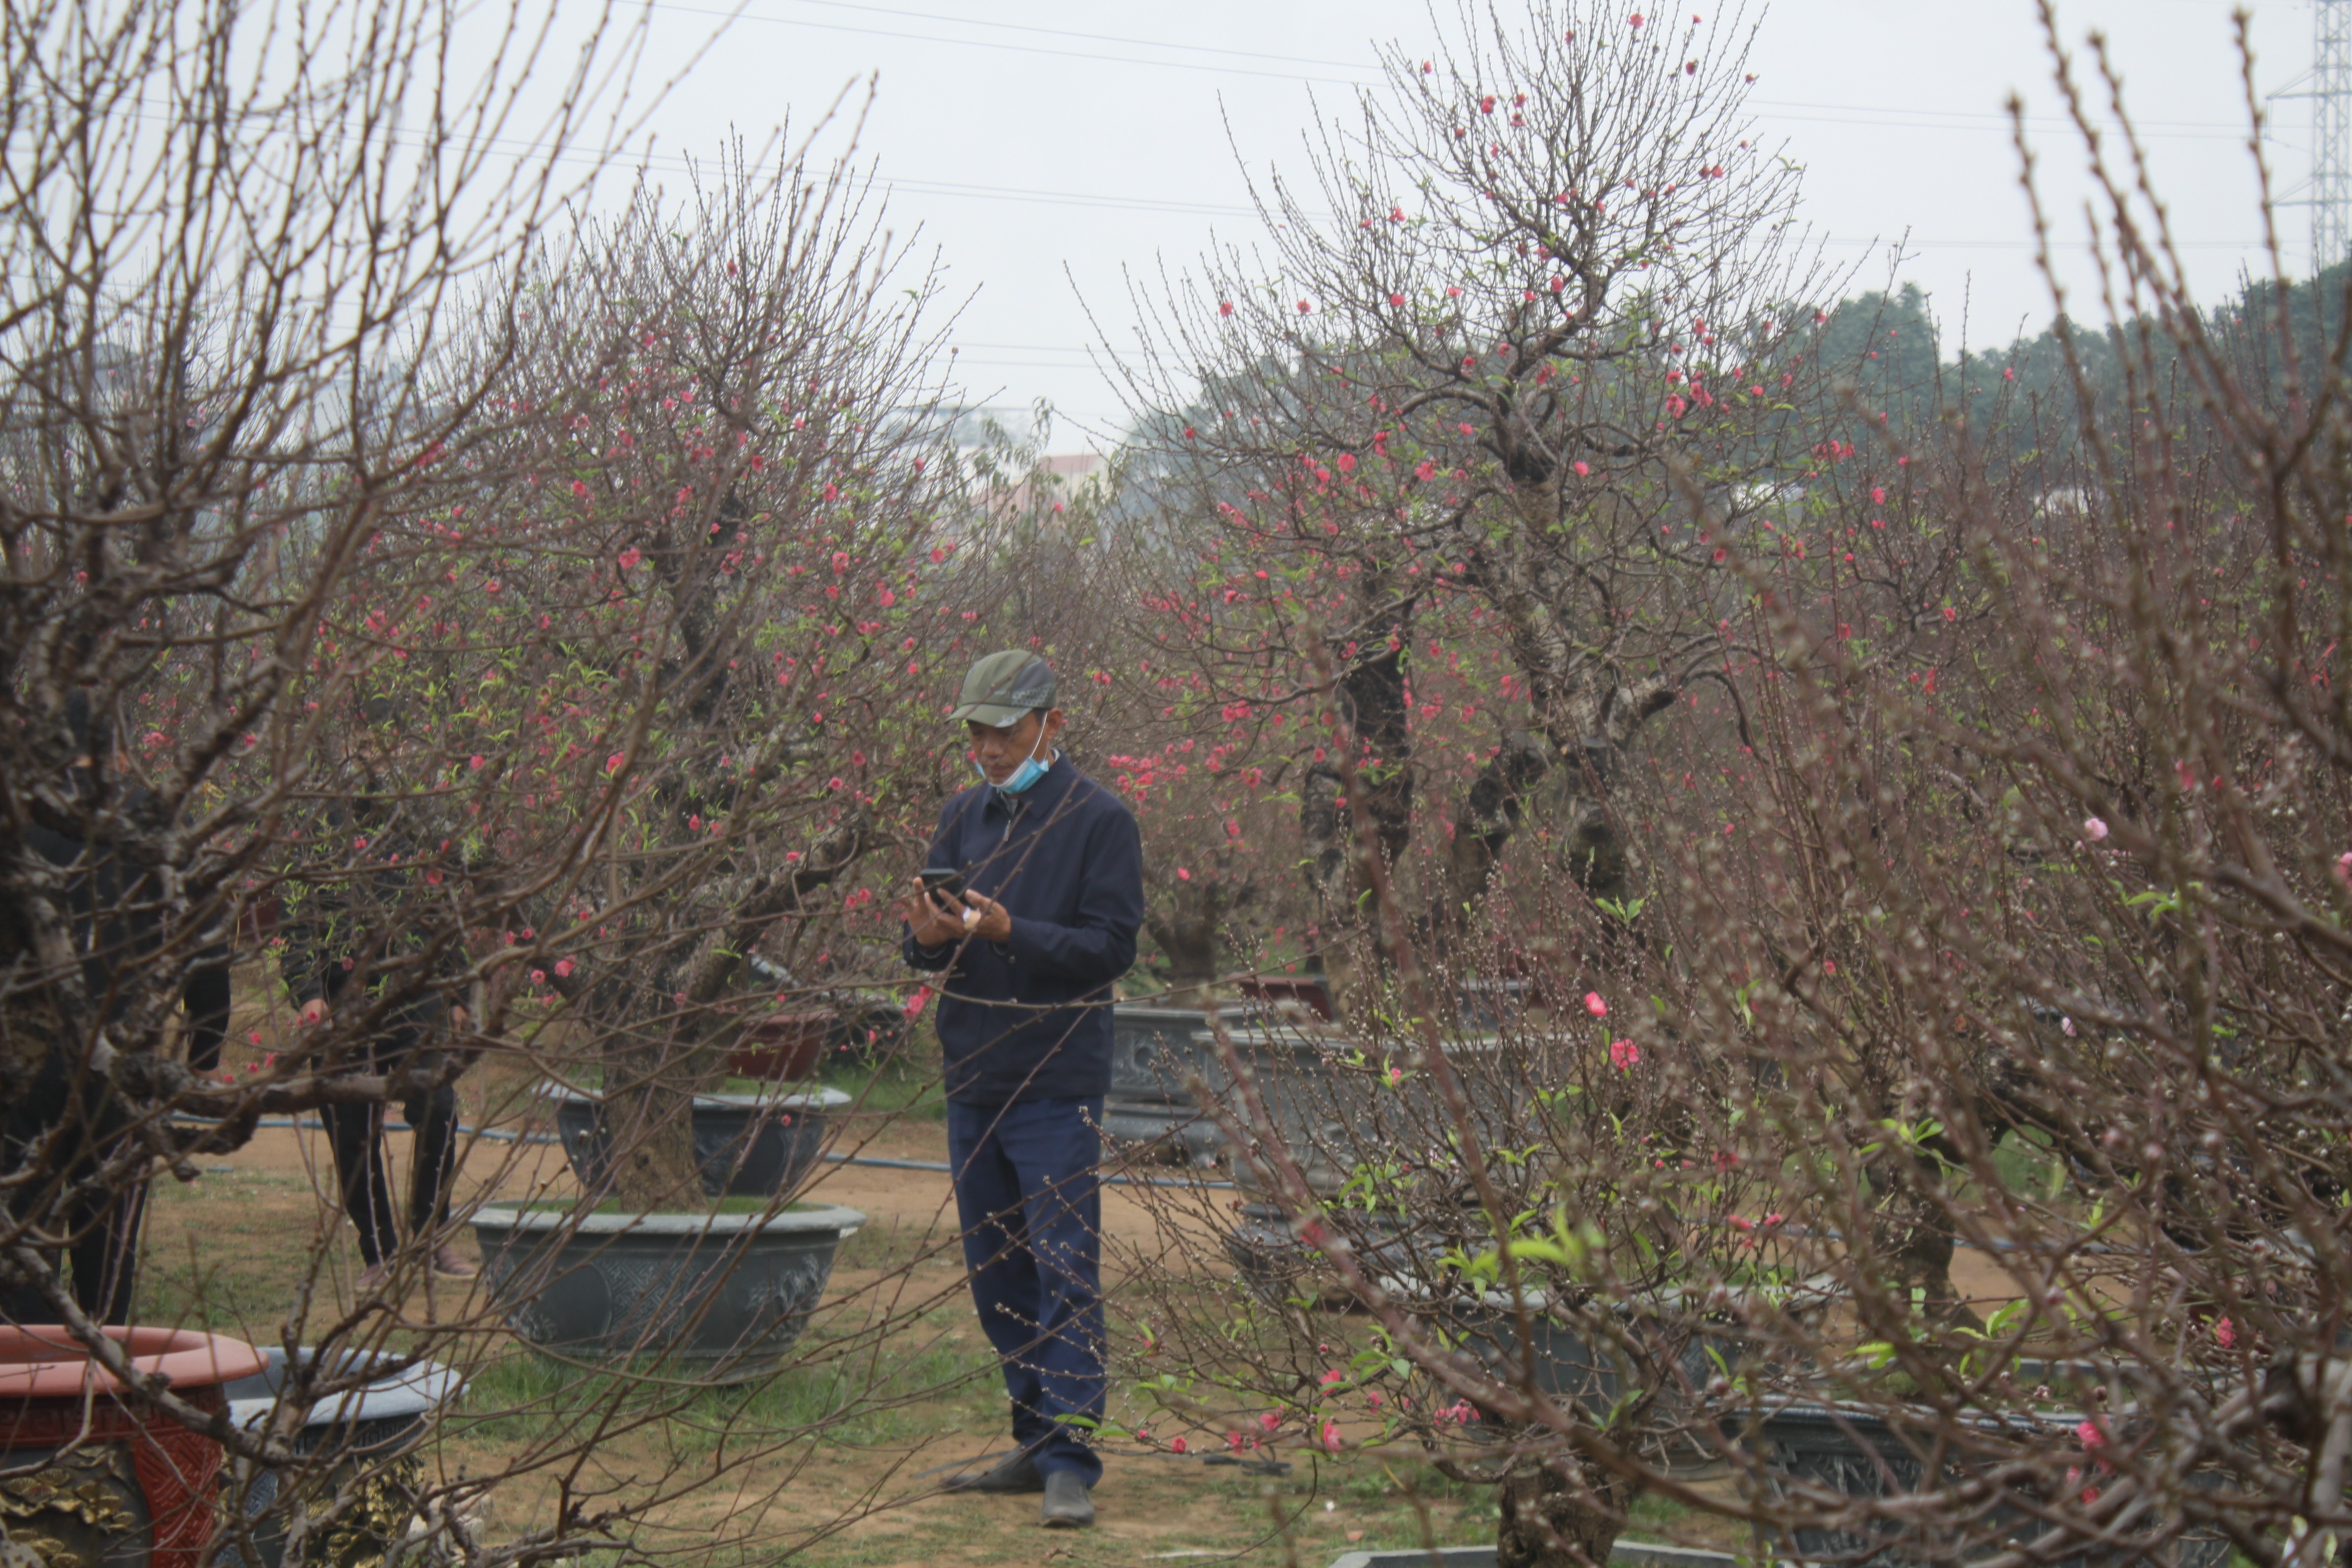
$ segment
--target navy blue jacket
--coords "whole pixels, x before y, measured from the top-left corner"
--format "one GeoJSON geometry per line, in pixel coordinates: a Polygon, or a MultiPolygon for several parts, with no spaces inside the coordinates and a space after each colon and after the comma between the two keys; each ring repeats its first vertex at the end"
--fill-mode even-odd
{"type": "Polygon", "coordinates": [[[918,969],[945,972],[937,1017],[950,1100],[994,1106],[1034,1099],[1098,1099],[1108,1090],[1111,1058],[1110,984],[1130,968],[1144,912],[1139,830],[1132,814],[1112,792],[1083,775],[1066,757],[1057,757],[1045,777],[1022,795],[1007,797],[984,784],[962,791],[944,806],[927,866],[962,870],[967,889],[1003,902],[1011,918],[1010,940],[1001,943],[973,938],[940,949],[922,949],[908,931],[902,938],[905,960],[918,969]]]}

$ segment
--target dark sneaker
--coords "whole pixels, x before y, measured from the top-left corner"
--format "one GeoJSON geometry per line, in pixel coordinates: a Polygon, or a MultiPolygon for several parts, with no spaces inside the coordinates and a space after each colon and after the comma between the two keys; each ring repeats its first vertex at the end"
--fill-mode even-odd
{"type": "Polygon", "coordinates": [[[1076,1529],[1093,1526],[1096,1516],[1087,1488],[1074,1471],[1057,1470],[1045,1477],[1041,1514],[1042,1524],[1047,1528],[1076,1529]]]}
{"type": "Polygon", "coordinates": [[[966,1472],[950,1477],[943,1484],[943,1489],[951,1492],[972,1492],[1010,1494],[1045,1491],[1046,1481],[1036,1468],[1033,1455],[1025,1449],[1005,1456],[985,1469],[966,1472]]]}

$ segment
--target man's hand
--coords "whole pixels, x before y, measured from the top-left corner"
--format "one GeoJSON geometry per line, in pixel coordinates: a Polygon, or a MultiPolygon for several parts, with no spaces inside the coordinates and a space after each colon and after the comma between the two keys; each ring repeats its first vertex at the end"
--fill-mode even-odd
{"type": "Polygon", "coordinates": [[[451,1004],[447,1010],[447,1016],[453,1032],[459,1033],[465,1032],[469,1023],[469,1015],[466,1007],[460,1004],[451,1004]]]}
{"type": "Polygon", "coordinates": [[[979,918],[969,927],[973,935],[993,942],[1005,942],[1012,933],[1010,914],[1001,903],[982,895],[969,892],[964,895],[966,904],[978,913],[979,918]]]}
{"type": "Polygon", "coordinates": [[[936,948],[961,941],[970,930],[963,907],[946,895],[934,894],[916,878],[914,892],[901,904],[901,913],[919,946],[936,948]]]}
{"type": "Polygon", "coordinates": [[[324,1021],[330,1013],[329,1005],[323,998],[314,997],[303,1003],[299,1011],[299,1021],[304,1026],[315,1026],[324,1021]]]}

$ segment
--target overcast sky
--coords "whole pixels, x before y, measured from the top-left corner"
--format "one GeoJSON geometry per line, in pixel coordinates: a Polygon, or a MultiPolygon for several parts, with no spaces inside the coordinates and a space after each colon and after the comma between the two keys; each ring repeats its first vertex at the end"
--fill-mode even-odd
{"type": "MultiPolygon", "coordinates": [[[[711,153],[734,129],[756,139],[832,101],[845,83],[879,72],[879,96],[860,145],[889,184],[892,222],[937,249],[964,310],[955,340],[974,397],[1022,405],[1045,396],[1064,412],[1055,449],[1087,446],[1087,429],[1113,436],[1125,416],[1115,389],[1090,362],[1088,345],[1129,340],[1124,269],[1179,266],[1218,236],[1249,237],[1242,165],[1296,167],[1318,102],[1336,109],[1369,81],[1376,40],[1425,41],[1433,27],[1423,0],[1190,0],[1177,6],[1114,0],[751,0],[730,23],[728,3],[663,4],[656,10],[650,74],[666,77],[717,27],[724,30],[651,121],[662,152],[711,153]]],[[[1885,281],[1894,242],[1908,236],[1894,277],[1922,286],[1955,338],[1965,309],[1973,343],[1999,342],[2048,317],[2002,105],[2012,90],[2026,100],[2052,201],[2071,240],[2082,235],[2083,151],[2055,119],[2056,97],[2031,0],[1777,0],[1761,13],[1754,54],[1759,132],[1806,168],[1804,217],[1873,288],[1885,281]]],[[[2107,33],[2153,151],[2155,175],[2205,299],[2219,299],[2259,257],[2261,225],[2227,0],[2063,0],[2060,24],[2077,53],[2093,28],[2107,33]]],[[[2311,0],[2264,0],[2252,7],[2258,83],[2264,93],[2294,88],[2312,64],[2311,0]]],[[[2292,99],[2273,105],[2273,178],[2291,195],[2309,174],[2310,103],[2292,99]]],[[[2308,211],[2295,206],[2279,215],[2293,267],[2308,268],[2308,211]]]]}

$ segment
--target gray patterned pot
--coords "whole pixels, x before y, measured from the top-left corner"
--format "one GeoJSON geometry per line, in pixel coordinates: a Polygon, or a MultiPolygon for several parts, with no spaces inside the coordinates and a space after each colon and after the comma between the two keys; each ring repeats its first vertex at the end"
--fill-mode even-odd
{"type": "Polygon", "coordinates": [[[866,1223],[863,1213],[837,1205],[806,1205],[771,1213],[688,1214],[576,1213],[565,1208],[484,1208],[471,1218],[482,1248],[486,1289],[520,1339],[548,1351],[594,1360],[659,1358],[684,1376],[719,1382],[745,1381],[769,1371],[794,1343],[824,1293],[840,1243],[866,1223]]]}
{"type": "MultiPolygon", "coordinates": [[[[700,1184],[707,1196],[772,1197],[789,1193],[819,1162],[831,1111],[849,1105],[851,1096],[835,1089],[811,1090],[702,1094],[693,1098],[693,1135],[700,1184]]],[[[610,1122],[600,1094],[563,1085],[548,1085],[542,1092],[556,1102],[557,1129],[575,1176],[590,1192],[602,1190],[609,1176],[610,1122]]]]}
{"type": "MultiPolygon", "coordinates": [[[[1391,1160],[1449,1167],[1457,1163],[1449,1150],[1450,1125],[1414,1047],[1396,1047],[1383,1052],[1319,1029],[1277,1025],[1230,1031],[1238,1057],[1254,1079],[1271,1121],[1313,1191],[1328,1194],[1344,1187],[1358,1161],[1369,1152],[1391,1160]]],[[[1494,1035],[1446,1042],[1447,1058],[1465,1081],[1473,1119],[1482,1138],[1498,1141],[1506,1136],[1517,1086],[1500,1074],[1507,1047],[1494,1035]]],[[[1211,1054],[1207,1077],[1223,1100],[1230,1095],[1230,1083],[1210,1034],[1194,1037],[1211,1054]]],[[[1242,1152],[1235,1152],[1234,1179],[1246,1187],[1264,1184],[1242,1152]]]]}
{"type": "MultiPolygon", "coordinates": [[[[320,1399],[306,1408],[291,1447],[308,1464],[295,1472],[291,1497],[284,1495],[286,1473],[235,1460],[235,1482],[251,1535],[252,1552],[238,1554],[260,1568],[281,1568],[291,1528],[300,1517],[307,1547],[299,1555],[305,1563],[375,1564],[403,1539],[415,1512],[413,1500],[422,1482],[422,1467],[414,1451],[436,1413],[457,1395],[462,1379],[449,1368],[427,1361],[383,1373],[358,1389],[320,1399]]],[[[261,1372],[224,1385],[232,1425],[257,1430],[275,1418],[287,1380],[287,1354],[282,1347],[260,1347],[268,1363],[261,1372]]],[[[355,1371],[387,1364],[397,1367],[401,1358],[390,1352],[347,1352],[341,1366],[355,1371]]],[[[303,1346],[299,1359],[307,1365],[316,1352],[303,1346]]]]}
{"type": "Polygon", "coordinates": [[[1200,1163],[1212,1163],[1223,1140],[1213,1121],[1204,1116],[1185,1084],[1195,1073],[1213,1082],[1219,1078],[1209,1025],[1213,1016],[1223,1015],[1231,1025],[1243,1015],[1244,1004],[1225,1003],[1202,1006],[1172,1006],[1149,1003],[1124,1003],[1113,1006],[1112,1080],[1106,1100],[1103,1131],[1117,1143],[1142,1146],[1200,1163]]]}
{"type": "MultiPolygon", "coordinates": [[[[1769,1469],[1791,1480],[1823,1487],[1857,1498],[1881,1499],[1935,1493],[1964,1479],[1969,1468],[1956,1458],[1941,1474],[1928,1477],[1920,1455],[1937,1451],[1936,1413],[1924,1410],[1916,1428],[1865,1407],[1789,1403],[1767,1407],[1751,1428],[1769,1469]]],[[[1906,1530],[1892,1518],[1871,1521],[1855,1530],[1802,1527],[1792,1531],[1795,1556],[1809,1563],[1869,1563],[1874,1568],[1925,1568],[2020,1548],[2047,1532],[2050,1525],[2021,1508],[2000,1502],[1977,1522],[1978,1540],[1965,1542],[1906,1530]]],[[[2176,1568],[2224,1568],[2232,1549],[2225,1537],[2192,1531],[2140,1560],[2176,1568]]],[[[2051,1568],[2084,1568],[2125,1559],[2111,1548],[2062,1552],[2050,1559],[2051,1568]]],[[[1727,1439],[1748,1441],[1751,1430],[1746,1418],[1727,1415],[1721,1424],[1727,1439]]],[[[2048,1415],[2054,1429],[2074,1424],[2073,1415],[2048,1415]]],[[[2191,1475],[2192,1486],[2210,1479],[2191,1475]]]]}
{"type": "Polygon", "coordinates": [[[1664,1466],[1712,1466],[1720,1457],[1691,1431],[1710,1381],[1720,1373],[1735,1378],[1773,1363],[1776,1347],[1744,1330],[1731,1311],[1696,1311],[1676,1292],[1611,1304],[1607,1309],[1623,1335],[1592,1331],[1591,1320],[1554,1307],[1546,1291],[1531,1288],[1520,1298],[1528,1306],[1525,1337],[1510,1295],[1499,1289],[1436,1303],[1428,1317],[1479,1360],[1498,1382],[1517,1387],[1528,1383],[1556,1404],[1574,1403],[1597,1421],[1607,1416],[1627,1389],[1654,1390],[1648,1461],[1664,1466]]]}

